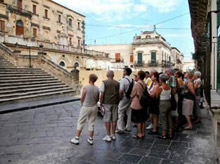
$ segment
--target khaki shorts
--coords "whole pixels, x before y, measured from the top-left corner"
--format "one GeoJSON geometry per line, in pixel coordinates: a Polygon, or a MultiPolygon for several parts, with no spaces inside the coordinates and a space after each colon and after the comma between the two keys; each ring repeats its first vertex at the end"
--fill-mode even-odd
{"type": "Polygon", "coordinates": [[[117,121],[118,117],[118,104],[103,104],[104,113],[104,117],[103,118],[104,122],[108,122],[112,121],[113,122],[117,121]]]}

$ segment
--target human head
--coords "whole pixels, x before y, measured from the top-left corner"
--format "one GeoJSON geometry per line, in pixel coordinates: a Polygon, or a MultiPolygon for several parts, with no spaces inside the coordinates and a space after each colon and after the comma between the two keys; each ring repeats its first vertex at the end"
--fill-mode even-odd
{"type": "Polygon", "coordinates": [[[137,75],[139,81],[140,80],[144,80],[145,76],[145,72],[143,71],[139,71],[137,75]]]}
{"type": "Polygon", "coordinates": [[[95,83],[97,81],[98,77],[96,74],[90,74],[89,77],[89,82],[95,83]]]}
{"type": "Polygon", "coordinates": [[[193,75],[192,72],[186,72],[185,74],[185,78],[188,79],[192,79],[193,75]]]}
{"type": "Polygon", "coordinates": [[[137,82],[138,80],[136,73],[134,76],[134,81],[137,82]]]}
{"type": "Polygon", "coordinates": [[[165,74],[167,77],[168,80],[171,76],[172,74],[172,69],[169,69],[165,71],[165,74]]]}
{"type": "Polygon", "coordinates": [[[157,82],[155,81],[159,82],[159,76],[158,72],[154,72],[151,76],[152,81],[157,82]]]}
{"type": "Polygon", "coordinates": [[[196,79],[201,77],[201,72],[199,71],[195,71],[193,77],[193,79],[196,79]]]}
{"type": "Polygon", "coordinates": [[[159,77],[159,81],[162,83],[166,83],[167,79],[167,76],[164,74],[160,74],[159,77]]]}
{"type": "Polygon", "coordinates": [[[182,72],[181,71],[177,71],[176,73],[176,77],[179,78],[184,78],[184,76],[182,72]]]}
{"type": "Polygon", "coordinates": [[[145,71],[146,77],[147,79],[150,75],[149,71],[145,71]]]}
{"type": "Polygon", "coordinates": [[[123,76],[127,76],[125,75],[130,76],[132,72],[133,71],[129,68],[124,68],[123,76]]]}
{"type": "Polygon", "coordinates": [[[112,78],[113,80],[114,76],[114,72],[111,70],[109,70],[106,75],[108,79],[109,78],[112,78]]]}

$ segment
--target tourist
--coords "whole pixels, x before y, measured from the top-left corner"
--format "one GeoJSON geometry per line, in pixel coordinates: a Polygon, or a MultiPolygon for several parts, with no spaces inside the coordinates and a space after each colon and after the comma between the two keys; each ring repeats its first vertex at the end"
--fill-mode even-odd
{"type": "Polygon", "coordinates": [[[104,115],[103,119],[105,123],[107,135],[103,138],[104,141],[111,142],[111,141],[116,139],[115,135],[117,119],[118,119],[118,113],[119,95],[119,82],[113,79],[114,77],[114,72],[110,70],[110,71],[107,72],[107,77],[108,79],[102,82],[100,90],[101,93],[100,98],[100,108],[103,112],[104,110],[104,115]],[[111,133],[111,128],[112,130],[112,136],[111,133]]]}
{"type": "Polygon", "coordinates": [[[158,126],[159,110],[159,95],[158,91],[159,85],[159,76],[158,72],[153,72],[151,77],[152,81],[152,87],[149,88],[150,99],[149,110],[150,113],[152,118],[153,128],[149,133],[150,134],[158,134],[158,126]]]}
{"type": "Polygon", "coordinates": [[[145,108],[141,106],[140,101],[141,98],[143,94],[144,90],[146,86],[143,80],[144,80],[145,76],[145,72],[141,71],[139,71],[137,75],[137,78],[138,80],[134,85],[131,95],[132,103],[131,101],[132,117],[132,122],[133,122],[137,125],[137,129],[138,131],[136,135],[133,135],[133,138],[141,138],[145,136],[145,122],[146,118],[144,118],[145,114],[144,109],[145,108]]]}
{"type": "Polygon", "coordinates": [[[150,87],[152,82],[149,71],[146,71],[145,74],[146,74],[145,79],[145,83],[149,89],[149,87],[150,87]]]}
{"type": "Polygon", "coordinates": [[[122,133],[125,131],[130,131],[131,127],[131,107],[130,109],[131,101],[131,96],[130,98],[131,93],[134,83],[134,81],[130,76],[132,72],[133,71],[129,68],[125,68],[123,74],[123,78],[120,82],[120,99],[121,99],[119,103],[118,110],[118,116],[117,129],[117,133],[122,133]],[[125,124],[125,113],[127,117],[126,118],[126,127],[125,124]]]}
{"type": "Polygon", "coordinates": [[[137,75],[135,74],[133,79],[136,83],[138,80],[137,75]]]}
{"type": "Polygon", "coordinates": [[[160,112],[162,127],[162,133],[160,137],[159,135],[159,138],[164,139],[166,139],[167,131],[167,129],[169,133],[169,137],[172,138],[172,126],[171,109],[171,87],[166,83],[167,79],[166,75],[165,74],[161,74],[159,77],[159,79],[161,86],[158,88],[159,92],[158,90],[160,97],[160,112]]]}
{"type": "Polygon", "coordinates": [[[196,123],[200,123],[201,112],[200,111],[200,107],[201,91],[201,83],[202,83],[200,78],[201,76],[201,72],[197,71],[195,72],[194,73],[193,78],[194,82],[195,96],[196,94],[194,106],[195,110],[195,114],[196,120],[194,121],[195,125],[196,123]]]}
{"type": "Polygon", "coordinates": [[[77,129],[75,138],[71,139],[71,143],[75,144],[79,144],[79,141],[81,133],[86,122],[87,119],[88,121],[88,125],[89,137],[87,140],[88,143],[92,145],[93,145],[94,127],[95,122],[97,115],[97,103],[99,99],[99,89],[96,85],[95,87],[95,82],[97,81],[98,77],[94,74],[90,74],[89,77],[89,85],[85,86],[82,91],[81,102],[81,108],[79,116],[77,125],[77,129]]]}
{"type": "Polygon", "coordinates": [[[184,128],[185,130],[189,130],[192,129],[192,123],[190,117],[192,115],[194,103],[195,97],[195,92],[192,80],[192,73],[187,72],[185,75],[186,81],[185,85],[183,98],[182,105],[182,113],[185,117],[187,121],[187,123],[185,127],[184,128]]]}

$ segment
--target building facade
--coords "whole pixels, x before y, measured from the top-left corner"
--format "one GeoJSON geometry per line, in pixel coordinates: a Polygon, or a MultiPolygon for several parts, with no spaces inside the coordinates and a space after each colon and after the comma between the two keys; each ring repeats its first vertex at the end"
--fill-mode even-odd
{"type": "Polygon", "coordinates": [[[2,43],[6,46],[14,51],[18,52],[22,55],[37,55],[43,52],[49,60],[70,71],[75,67],[78,67],[84,69],[89,69],[93,68],[98,69],[104,68],[107,69],[106,65],[109,61],[108,54],[100,52],[85,50],[85,24],[84,22],[85,16],[59,4],[51,0],[0,0],[0,43],[2,43]]]}
{"type": "Polygon", "coordinates": [[[88,49],[105,52],[108,53],[111,60],[113,69],[121,69],[125,67],[130,67],[136,70],[144,69],[149,71],[153,69],[159,71],[159,72],[163,71],[168,68],[174,68],[183,69],[183,54],[176,48],[171,46],[161,35],[154,31],[146,31],[138,35],[134,36],[132,44],[124,44],[102,45],[88,45],[88,49]]]}
{"type": "Polygon", "coordinates": [[[2,0],[0,4],[0,15],[1,29],[0,31],[5,32],[10,36],[15,36],[23,38],[54,43],[58,43],[64,45],[72,45],[75,47],[83,47],[85,42],[84,39],[84,20],[85,16],[63,6],[51,0],[2,0]]]}

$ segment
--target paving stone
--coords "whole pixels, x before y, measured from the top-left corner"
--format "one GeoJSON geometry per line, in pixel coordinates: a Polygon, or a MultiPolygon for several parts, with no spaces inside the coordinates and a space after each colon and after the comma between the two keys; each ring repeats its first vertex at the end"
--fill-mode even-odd
{"type": "Polygon", "coordinates": [[[159,158],[168,159],[168,158],[170,154],[168,152],[154,151],[150,151],[149,155],[147,156],[152,157],[159,158]]]}
{"type": "Polygon", "coordinates": [[[142,149],[134,148],[130,150],[129,153],[130,154],[142,156],[144,156],[150,152],[145,150],[147,149],[142,149]]]}
{"type": "Polygon", "coordinates": [[[163,152],[167,151],[167,150],[169,146],[168,145],[160,144],[155,144],[151,147],[151,151],[158,151],[163,152]]]}
{"type": "Polygon", "coordinates": [[[184,164],[184,162],[171,160],[164,160],[160,163],[163,164],[184,164]]]}
{"type": "Polygon", "coordinates": [[[152,146],[152,144],[144,143],[140,143],[136,145],[137,148],[142,149],[146,149],[147,150],[151,148],[152,146]]]}
{"type": "Polygon", "coordinates": [[[125,154],[121,156],[118,160],[122,162],[136,163],[140,162],[139,161],[142,157],[141,156],[126,154],[125,154]]]}
{"type": "Polygon", "coordinates": [[[161,160],[162,159],[148,157],[144,157],[139,163],[140,164],[160,164],[161,160]]]}

